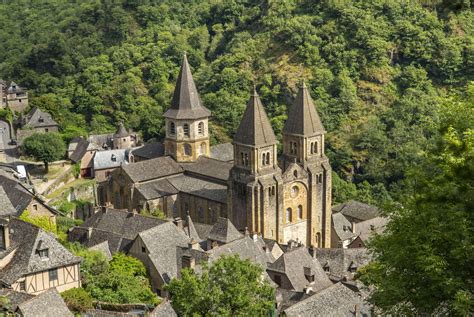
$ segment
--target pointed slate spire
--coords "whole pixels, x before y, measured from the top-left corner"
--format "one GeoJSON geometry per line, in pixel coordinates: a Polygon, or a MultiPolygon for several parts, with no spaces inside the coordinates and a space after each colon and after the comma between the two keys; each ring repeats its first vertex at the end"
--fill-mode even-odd
{"type": "Polygon", "coordinates": [[[176,84],[171,106],[165,113],[164,116],[168,118],[179,119],[197,119],[210,116],[211,112],[203,106],[198,93],[196,87],[191,71],[186,55],[184,53],[181,69],[176,84]]]}
{"type": "Polygon", "coordinates": [[[283,129],[283,133],[287,134],[306,135],[323,134],[325,130],[322,124],[319,116],[315,108],[313,101],[304,81],[301,87],[300,87],[294,103],[289,111],[288,118],[283,129]]]}
{"type": "Polygon", "coordinates": [[[256,146],[262,146],[276,143],[276,139],[269,120],[259,97],[254,86],[253,92],[249,100],[241,121],[233,140],[238,143],[256,146]]]}
{"type": "Polygon", "coordinates": [[[123,122],[121,121],[117,127],[117,129],[114,135],[114,137],[118,138],[122,138],[123,137],[129,136],[129,133],[124,126],[123,122]]]}
{"type": "Polygon", "coordinates": [[[187,224],[186,233],[188,236],[196,241],[200,241],[202,240],[199,236],[196,230],[193,222],[189,214],[187,216],[187,224]]]}

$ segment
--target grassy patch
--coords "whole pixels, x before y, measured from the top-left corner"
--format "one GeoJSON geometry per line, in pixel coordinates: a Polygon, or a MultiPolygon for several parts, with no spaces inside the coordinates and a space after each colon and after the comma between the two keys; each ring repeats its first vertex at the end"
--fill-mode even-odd
{"type": "Polygon", "coordinates": [[[54,199],[59,197],[65,192],[71,188],[73,188],[85,186],[92,186],[95,182],[95,180],[89,179],[85,179],[81,178],[73,181],[58,189],[51,193],[46,197],[49,199],[54,199]]]}

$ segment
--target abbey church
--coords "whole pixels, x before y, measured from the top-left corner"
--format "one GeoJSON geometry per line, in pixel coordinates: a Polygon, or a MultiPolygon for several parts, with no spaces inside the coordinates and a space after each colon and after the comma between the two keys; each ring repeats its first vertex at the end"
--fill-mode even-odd
{"type": "Polygon", "coordinates": [[[158,210],[163,211],[166,217],[176,219],[186,219],[189,214],[195,224],[212,225],[221,217],[229,218],[237,228],[285,244],[291,240],[300,242],[308,246],[331,247],[331,168],[324,152],[325,131],[307,88],[304,83],[299,89],[293,104],[289,108],[288,118],[283,129],[281,155],[277,150],[277,140],[258,94],[253,90],[232,143],[210,146],[209,129],[209,118],[212,114],[201,102],[186,56],[184,56],[170,108],[164,114],[166,121],[166,136],[162,146],[165,150],[154,158],[124,164],[110,174],[107,180],[101,183],[98,191],[99,203],[103,206],[126,209],[137,212],[158,210]]]}

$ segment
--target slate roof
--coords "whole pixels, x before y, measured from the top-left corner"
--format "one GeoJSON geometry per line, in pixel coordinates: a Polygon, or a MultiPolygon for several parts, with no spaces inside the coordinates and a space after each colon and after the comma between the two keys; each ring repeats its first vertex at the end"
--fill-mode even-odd
{"type": "Polygon", "coordinates": [[[51,115],[48,113],[43,111],[36,107],[33,107],[30,111],[25,117],[25,125],[30,126],[36,128],[43,127],[58,126],[58,123],[52,119],[51,115]]]}
{"type": "Polygon", "coordinates": [[[332,283],[329,279],[319,263],[311,257],[307,249],[303,247],[300,247],[284,253],[282,256],[268,266],[268,270],[283,273],[286,275],[294,290],[298,291],[302,291],[310,284],[305,276],[304,267],[309,268],[314,275],[314,283],[311,284],[313,291],[318,291],[332,285],[332,283]]]}
{"type": "Polygon", "coordinates": [[[183,231],[171,222],[166,222],[164,223],[142,232],[138,234],[145,246],[149,257],[154,266],[165,282],[169,282],[173,278],[178,276],[177,247],[187,247],[190,240],[183,231]]]}
{"type": "Polygon", "coordinates": [[[368,264],[371,258],[369,252],[364,248],[317,248],[315,250],[317,259],[323,268],[327,267],[329,270],[329,274],[338,278],[342,278],[345,277],[350,279],[354,276],[349,270],[349,266],[353,265],[358,268],[368,264]]]}
{"type": "Polygon", "coordinates": [[[222,161],[230,162],[234,160],[234,156],[233,145],[230,143],[222,143],[224,144],[220,144],[212,146],[211,146],[210,150],[211,156],[214,159],[222,161]]]}
{"type": "Polygon", "coordinates": [[[227,202],[227,186],[213,182],[200,179],[183,175],[172,177],[168,178],[168,181],[177,189],[181,192],[187,193],[195,196],[204,198],[224,204],[228,203],[227,202]]]}
{"type": "Polygon", "coordinates": [[[11,285],[21,277],[25,275],[50,269],[78,263],[82,260],[70,252],[59,243],[52,234],[48,233],[37,227],[16,218],[12,218],[9,222],[10,246],[7,250],[0,252],[0,260],[13,252],[15,253],[8,264],[0,270],[0,281],[6,285],[11,285]],[[48,247],[49,251],[49,256],[48,260],[41,259],[39,255],[35,252],[39,246],[43,249],[48,247]]]}
{"type": "Polygon", "coordinates": [[[152,142],[154,143],[148,143],[142,146],[137,148],[132,151],[132,155],[145,159],[153,159],[159,157],[164,156],[164,147],[162,143],[156,142],[152,142]]]}
{"type": "Polygon", "coordinates": [[[213,227],[213,225],[206,224],[202,223],[194,223],[194,227],[201,241],[204,240],[206,240],[209,235],[209,234],[213,227]]]}
{"type": "Polygon", "coordinates": [[[377,207],[373,206],[363,203],[356,201],[352,200],[345,203],[337,205],[332,208],[334,212],[341,212],[344,216],[349,217],[357,221],[362,221],[374,218],[379,216],[379,210],[377,207]]]}
{"type": "Polygon", "coordinates": [[[147,200],[151,200],[176,194],[180,193],[169,181],[168,179],[157,179],[159,180],[143,183],[136,185],[135,189],[147,200]]]}
{"type": "Polygon", "coordinates": [[[112,255],[110,249],[108,241],[104,241],[100,243],[88,248],[88,249],[93,251],[97,251],[103,254],[108,261],[109,261],[112,259],[112,255]]]}
{"type": "Polygon", "coordinates": [[[283,133],[288,134],[304,135],[307,136],[318,134],[323,134],[325,131],[308,90],[305,83],[303,83],[298,92],[295,100],[292,106],[289,110],[288,118],[283,129],[283,133]]]}
{"type": "Polygon", "coordinates": [[[118,167],[122,165],[128,164],[128,155],[129,149],[115,149],[112,150],[97,151],[94,156],[93,163],[94,170],[109,169],[118,167]]]}
{"type": "Polygon", "coordinates": [[[73,152],[69,157],[71,161],[75,163],[79,162],[87,151],[90,144],[90,142],[82,138],[79,138],[74,148],[73,152]]]}
{"type": "Polygon", "coordinates": [[[170,108],[164,113],[164,117],[176,119],[195,119],[208,117],[212,114],[208,109],[203,106],[197,90],[186,55],[184,55],[182,65],[178,76],[174,93],[170,108]]]}
{"type": "Polygon", "coordinates": [[[113,147],[113,134],[109,133],[110,134],[92,135],[88,136],[88,141],[93,144],[95,144],[98,148],[102,149],[111,148],[113,147]]]}
{"type": "Polygon", "coordinates": [[[235,240],[244,237],[235,227],[228,218],[219,217],[217,221],[213,226],[207,238],[210,240],[217,241],[223,243],[228,243],[235,240]]]}
{"type": "Polygon", "coordinates": [[[170,301],[165,299],[157,306],[155,308],[150,314],[149,316],[152,317],[176,317],[178,316],[172,306],[170,302],[170,301]]]}
{"type": "Polygon", "coordinates": [[[359,235],[359,236],[364,242],[368,240],[372,235],[376,233],[379,234],[383,232],[387,223],[388,223],[388,219],[384,217],[376,217],[371,219],[354,224],[355,228],[354,229],[355,233],[359,235]]]}
{"type": "Polygon", "coordinates": [[[229,162],[220,161],[218,160],[202,156],[195,162],[191,163],[181,163],[181,165],[188,175],[198,175],[203,176],[207,178],[220,180],[222,183],[226,184],[229,177],[229,173],[233,166],[233,164],[229,162]]]}
{"type": "Polygon", "coordinates": [[[60,317],[74,316],[68,309],[66,304],[56,289],[57,288],[50,288],[50,289],[22,303],[18,305],[18,310],[22,316],[27,317],[41,317],[62,316],[60,317]]]}
{"type": "Polygon", "coordinates": [[[6,216],[13,215],[17,214],[17,211],[12,204],[9,198],[2,185],[0,185],[0,205],[1,207],[0,212],[0,216],[6,216]]]}
{"type": "Polygon", "coordinates": [[[213,262],[217,260],[223,256],[227,256],[236,254],[239,255],[240,259],[246,260],[247,259],[256,264],[260,264],[264,269],[267,265],[268,257],[265,251],[260,247],[260,243],[249,236],[245,236],[241,238],[220,246],[219,246],[207,251],[209,262],[213,262]]]}
{"type": "Polygon", "coordinates": [[[185,232],[189,238],[197,242],[199,242],[206,239],[202,239],[199,235],[195,227],[194,223],[189,215],[186,218],[186,226],[184,229],[185,232]]]}
{"type": "Polygon", "coordinates": [[[26,89],[20,86],[14,82],[12,81],[9,86],[7,91],[9,92],[7,93],[14,93],[12,92],[19,93],[26,91],[26,89]]]}
{"type": "Polygon", "coordinates": [[[247,145],[258,146],[270,145],[276,143],[276,138],[264,108],[258,95],[255,89],[251,95],[237,131],[234,136],[233,142],[247,145]]]}
{"type": "Polygon", "coordinates": [[[9,305],[9,311],[14,311],[17,309],[18,305],[34,297],[34,295],[29,294],[22,292],[14,291],[10,289],[0,289],[0,297],[4,297],[8,299],[9,305]]]}
{"type": "Polygon", "coordinates": [[[357,304],[360,309],[360,316],[370,316],[371,314],[370,308],[363,300],[361,296],[341,283],[337,283],[308,298],[301,301],[284,310],[285,316],[352,316],[356,315],[354,310],[357,304]]]}
{"type": "Polygon", "coordinates": [[[332,214],[332,225],[333,229],[341,241],[351,239],[357,236],[357,234],[352,232],[352,225],[350,221],[341,213],[337,212],[339,213],[336,213],[332,214]]]}
{"type": "Polygon", "coordinates": [[[134,183],[141,182],[181,173],[183,172],[183,168],[178,164],[170,157],[166,156],[139,162],[123,166],[122,167],[123,171],[127,174],[134,183]]]}
{"type": "Polygon", "coordinates": [[[151,217],[129,212],[125,210],[110,209],[106,209],[106,211],[97,212],[78,227],[87,228],[92,227],[92,228],[116,234],[122,237],[133,240],[137,235],[139,233],[166,222],[155,217],[151,217]]]}
{"type": "Polygon", "coordinates": [[[124,126],[123,122],[120,122],[118,126],[117,125],[117,129],[113,136],[115,137],[113,138],[120,138],[129,136],[130,134],[126,129],[124,126]]]}

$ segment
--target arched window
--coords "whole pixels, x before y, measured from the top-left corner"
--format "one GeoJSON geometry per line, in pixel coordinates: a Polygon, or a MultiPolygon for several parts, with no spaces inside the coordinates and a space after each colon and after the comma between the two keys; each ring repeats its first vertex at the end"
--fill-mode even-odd
{"type": "Polygon", "coordinates": [[[286,221],[287,223],[291,222],[292,213],[292,209],[291,208],[287,208],[286,213],[286,221]]]}
{"type": "Polygon", "coordinates": [[[298,219],[303,219],[303,209],[302,205],[299,205],[298,208],[298,219]]]}
{"type": "Polygon", "coordinates": [[[185,143],[183,147],[184,151],[184,155],[187,156],[191,156],[192,154],[192,150],[191,145],[190,145],[186,143],[186,145],[185,143]]]}
{"type": "Polygon", "coordinates": [[[206,142],[205,144],[204,142],[200,144],[199,149],[199,155],[202,155],[206,153],[206,142]]]}
{"type": "Polygon", "coordinates": [[[169,129],[170,136],[171,135],[175,135],[176,133],[176,127],[174,122],[170,122],[169,129]]]}
{"type": "Polygon", "coordinates": [[[298,185],[297,187],[296,185],[291,188],[291,193],[290,193],[293,198],[297,196],[299,192],[299,190],[298,185]]]}
{"type": "Polygon", "coordinates": [[[322,183],[322,174],[319,174],[318,179],[319,179],[319,183],[322,183]]]}
{"type": "Polygon", "coordinates": [[[198,127],[198,133],[199,135],[203,135],[204,133],[204,124],[203,122],[199,122],[198,127]]]}
{"type": "Polygon", "coordinates": [[[299,177],[298,176],[298,174],[297,170],[293,170],[295,171],[293,173],[295,178],[299,177]]]}
{"type": "Polygon", "coordinates": [[[265,166],[266,164],[266,153],[263,153],[262,156],[262,166],[265,166]]]}
{"type": "Polygon", "coordinates": [[[319,146],[318,141],[314,142],[314,152],[312,153],[317,154],[318,154],[319,150],[318,152],[319,146]]]}
{"type": "Polygon", "coordinates": [[[274,186],[272,186],[272,195],[275,195],[276,189],[276,187],[274,186]]]}
{"type": "Polygon", "coordinates": [[[189,124],[184,124],[183,127],[184,136],[186,137],[190,137],[190,133],[189,124]]]}
{"type": "Polygon", "coordinates": [[[266,154],[266,165],[270,165],[270,154],[268,151],[266,154]]]}

